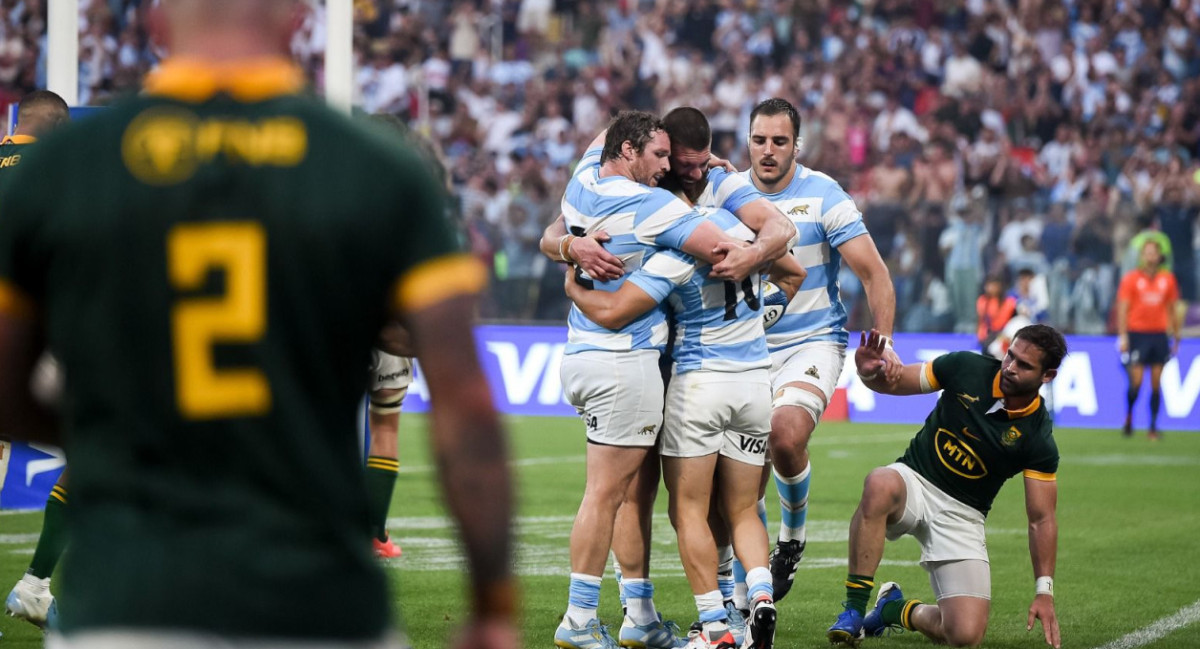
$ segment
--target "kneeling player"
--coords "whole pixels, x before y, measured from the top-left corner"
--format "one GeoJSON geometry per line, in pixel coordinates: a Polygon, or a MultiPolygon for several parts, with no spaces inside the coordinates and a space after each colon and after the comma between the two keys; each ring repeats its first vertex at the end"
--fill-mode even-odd
{"type": "Polygon", "coordinates": [[[970,352],[949,353],[930,362],[905,365],[898,380],[889,384],[883,374],[885,339],[875,330],[863,335],[855,359],[860,378],[873,391],[901,396],[943,390],[933,412],[898,462],[873,470],[865,480],[862,498],[851,522],[845,608],[827,633],[831,643],[855,647],[864,635],[880,636],[889,626],[921,631],[937,643],[970,648],[982,643],[988,619],[991,589],[989,561],[985,543],[985,518],[1004,481],[1023,472],[1031,559],[1036,576],[1036,595],[1027,615],[1030,629],[1035,618],[1041,619],[1046,642],[1058,648],[1060,637],[1053,601],[1053,583],[1057,538],[1055,475],[1059,461],[1050,415],[1039,395],[1039,389],[1053,379],[1066,352],[1066,342],[1056,330],[1045,325],[1030,325],[1018,331],[1003,361],[970,352]],[[905,598],[897,583],[884,583],[872,612],[864,614],[886,539],[893,540],[907,534],[917,539],[922,547],[921,564],[929,574],[936,606],[905,598]]]}

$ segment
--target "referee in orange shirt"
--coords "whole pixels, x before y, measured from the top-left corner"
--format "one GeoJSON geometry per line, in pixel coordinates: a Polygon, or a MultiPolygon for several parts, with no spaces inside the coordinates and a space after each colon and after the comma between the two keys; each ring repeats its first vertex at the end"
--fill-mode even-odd
{"type": "Polygon", "coordinates": [[[1122,277],[1117,296],[1117,320],[1119,349],[1129,377],[1129,387],[1127,397],[1127,413],[1123,429],[1124,436],[1132,436],[1132,410],[1139,393],[1145,368],[1149,366],[1151,386],[1149,439],[1158,439],[1157,418],[1161,403],[1161,374],[1166,361],[1178,352],[1182,321],[1182,310],[1178,309],[1179,295],[1176,279],[1170,271],[1162,268],[1163,256],[1160,246],[1156,241],[1147,241],[1140,251],[1139,266],[1122,277]],[[1168,333],[1173,337],[1173,343],[1168,343],[1168,333]]]}

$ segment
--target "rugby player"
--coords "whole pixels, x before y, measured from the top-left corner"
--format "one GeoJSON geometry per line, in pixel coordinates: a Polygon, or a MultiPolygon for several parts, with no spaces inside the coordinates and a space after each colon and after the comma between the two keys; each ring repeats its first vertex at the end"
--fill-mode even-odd
{"type": "MultiPolygon", "coordinates": [[[[39,627],[53,626],[57,613],[57,604],[50,590],[51,577],[68,542],[68,533],[66,517],[68,471],[64,469],[49,494],[44,510],[43,525],[28,569],[6,597],[5,610],[8,615],[26,620],[39,627]]],[[[19,187],[8,187],[7,180],[18,167],[29,146],[59,126],[67,123],[70,117],[68,104],[56,93],[46,90],[36,90],[24,96],[18,105],[17,122],[12,134],[0,140],[0,192],[24,191],[19,187]]],[[[54,399],[61,384],[57,362],[47,355],[40,360],[36,374],[48,386],[47,396],[54,399]]],[[[0,438],[0,464],[7,464],[10,452],[9,443],[0,438]]],[[[5,470],[0,470],[0,488],[3,484],[5,470]]]]}
{"type": "Polygon", "coordinates": [[[771,356],[771,386],[774,397],[769,452],[782,513],[778,539],[770,561],[777,601],[783,599],[790,590],[806,545],[806,521],[811,469],[807,444],[834,391],[842,371],[848,335],[845,329],[848,314],[839,296],[838,277],[843,259],[863,284],[876,329],[883,335],[887,348],[884,354],[886,375],[896,379],[901,364],[891,345],[895,300],[891,278],[852,198],[829,176],[795,163],[801,118],[793,105],[781,98],[765,99],[752,110],[748,144],[752,168],[743,174],[799,228],[799,242],[789,251],[808,271],[804,285],[789,303],[783,316],[766,334],[771,356]]]}
{"type": "Polygon", "coordinates": [[[63,441],[71,464],[73,546],[62,568],[60,632],[47,638],[49,647],[226,647],[230,646],[401,647],[383,572],[366,545],[368,527],[360,448],[352,431],[371,347],[386,321],[396,319],[410,329],[431,397],[431,439],[447,504],[465,549],[470,603],[458,647],[518,648],[511,556],[511,482],[504,434],[470,338],[476,296],[486,282],[486,269],[461,251],[444,216],[444,199],[418,154],[358,125],[304,93],[305,75],[289,59],[288,42],[304,4],[296,0],[174,0],[161,4],[170,56],[146,79],[143,93],[45,139],[22,162],[12,181],[24,191],[6,195],[0,239],[0,429],[34,440],[63,441]],[[34,401],[28,387],[34,362],[48,340],[69,379],[60,420],[34,401]]]}
{"type": "Polygon", "coordinates": [[[884,394],[907,395],[943,391],[934,409],[899,461],[870,472],[850,527],[849,562],[844,609],[827,633],[831,643],[855,647],[863,636],[881,636],[890,626],[920,631],[936,643],[957,647],[978,647],[983,641],[989,615],[991,588],[989,561],[985,540],[985,519],[1003,483],[1019,473],[1023,475],[1031,561],[1036,578],[1035,595],[1027,616],[1027,629],[1040,619],[1046,643],[1057,648],[1062,644],[1052,595],[1057,545],[1056,501],[1059,455],[1052,431],[1052,418],[1038,391],[1054,379],[1068,348],[1061,334],[1047,325],[1033,324],[1019,330],[1002,361],[973,352],[954,352],[926,362],[904,365],[899,378],[890,382],[883,373],[886,338],[875,329],[863,334],[854,358],[860,378],[868,388],[884,394]],[[864,615],[886,540],[895,540],[911,534],[921,544],[921,565],[928,573],[936,605],[906,598],[896,582],[883,583],[873,609],[864,615]]]}

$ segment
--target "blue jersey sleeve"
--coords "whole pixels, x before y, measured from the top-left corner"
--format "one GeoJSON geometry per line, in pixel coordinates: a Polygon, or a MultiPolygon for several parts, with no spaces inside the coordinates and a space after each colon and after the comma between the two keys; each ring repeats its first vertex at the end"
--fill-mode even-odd
{"type": "Polygon", "coordinates": [[[713,189],[714,201],[716,206],[735,213],[747,204],[764,196],[744,176],[721,169],[711,169],[708,174],[709,182],[713,189]]]}

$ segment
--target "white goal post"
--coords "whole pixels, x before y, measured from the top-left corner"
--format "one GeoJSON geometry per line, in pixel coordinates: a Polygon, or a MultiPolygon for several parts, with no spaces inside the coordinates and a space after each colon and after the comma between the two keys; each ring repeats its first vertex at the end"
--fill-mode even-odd
{"type": "MultiPolygon", "coordinates": [[[[76,106],[78,102],[79,0],[48,0],[47,88],[61,96],[69,106],[76,106]]],[[[326,0],[326,47],[324,73],[325,99],[332,106],[349,113],[352,105],[354,79],[352,42],[353,26],[353,13],[352,0],[326,0]]]]}

